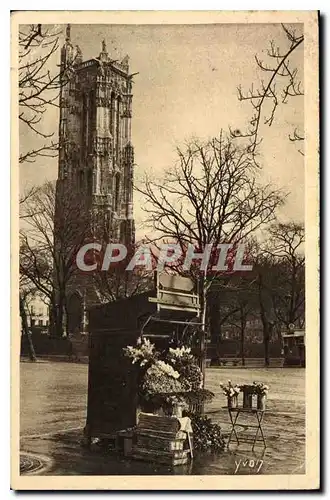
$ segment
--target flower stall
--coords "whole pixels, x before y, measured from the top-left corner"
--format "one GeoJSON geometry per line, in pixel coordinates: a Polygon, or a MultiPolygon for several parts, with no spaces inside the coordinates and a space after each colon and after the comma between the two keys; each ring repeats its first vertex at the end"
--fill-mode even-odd
{"type": "Polygon", "coordinates": [[[179,456],[188,443],[189,450],[204,451],[221,451],[224,445],[220,427],[201,414],[202,404],[213,397],[212,393],[203,388],[202,377],[203,355],[199,301],[194,285],[190,279],[171,275],[157,275],[156,289],[124,299],[91,308],[89,312],[89,361],[87,419],[84,431],[87,445],[97,442],[109,442],[124,454],[152,460],[162,451],[171,454],[158,458],[169,463],[183,463],[187,456],[179,456]],[[164,440],[154,440],[155,433],[164,440]],[[170,443],[164,438],[171,435],[170,443]],[[160,443],[156,451],[152,448],[160,443]],[[178,452],[174,458],[172,451],[178,452]],[[182,443],[183,434],[186,442],[182,443]]]}
{"type": "Polygon", "coordinates": [[[140,410],[136,432],[137,442],[132,451],[133,457],[157,460],[163,463],[167,460],[171,460],[172,465],[185,463],[188,458],[188,450],[184,448],[186,440],[189,444],[189,450],[191,457],[193,453],[192,448],[199,451],[219,451],[224,449],[224,443],[220,427],[212,422],[208,417],[196,414],[193,410],[195,405],[209,401],[214,397],[213,393],[203,388],[203,380],[202,373],[197,360],[191,352],[191,348],[184,346],[160,350],[146,338],[142,337],[136,346],[127,346],[124,350],[125,354],[138,369],[138,395],[140,410]],[[176,434],[170,434],[163,428],[173,424],[172,417],[182,426],[176,430],[176,434]],[[156,451],[155,442],[160,443],[156,451]]]}
{"type": "Polygon", "coordinates": [[[183,338],[185,329],[190,334],[190,329],[195,329],[199,321],[198,316],[199,306],[195,291],[189,280],[180,280],[158,277],[156,289],[127,298],[91,307],[88,313],[89,344],[88,392],[86,425],[84,432],[88,446],[94,439],[108,439],[115,440],[118,432],[135,426],[138,400],[137,390],[138,386],[138,369],[125,354],[123,349],[129,345],[136,345],[137,339],[141,338],[142,330],[146,332],[159,349],[166,349],[170,345],[176,346],[178,340],[183,338]]]}

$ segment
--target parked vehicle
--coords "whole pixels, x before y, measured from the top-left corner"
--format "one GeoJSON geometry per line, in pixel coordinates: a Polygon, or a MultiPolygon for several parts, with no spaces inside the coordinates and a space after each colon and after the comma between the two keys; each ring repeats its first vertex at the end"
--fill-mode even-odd
{"type": "Polygon", "coordinates": [[[305,329],[297,329],[291,324],[286,332],[282,333],[283,351],[284,362],[283,366],[296,366],[305,367],[305,329]]]}

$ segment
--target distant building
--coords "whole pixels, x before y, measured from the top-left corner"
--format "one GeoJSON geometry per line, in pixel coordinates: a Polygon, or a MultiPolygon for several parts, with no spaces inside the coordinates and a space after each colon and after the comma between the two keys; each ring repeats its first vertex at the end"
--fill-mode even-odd
{"type": "MultiPolygon", "coordinates": [[[[261,319],[254,316],[250,316],[246,322],[244,334],[244,341],[254,343],[263,343],[263,325],[261,319]]],[[[222,339],[231,340],[235,340],[239,341],[241,334],[240,328],[238,325],[230,324],[224,324],[222,327],[222,339]]],[[[276,330],[274,329],[271,335],[270,341],[278,341],[278,336],[276,330]]]]}
{"type": "Polygon", "coordinates": [[[28,326],[30,328],[37,327],[44,328],[45,332],[48,331],[49,319],[49,306],[46,297],[42,297],[38,294],[36,294],[27,301],[26,306],[26,310],[28,326]]]}
{"type": "MultiPolygon", "coordinates": [[[[252,317],[247,320],[245,329],[244,336],[245,341],[255,343],[259,343],[263,341],[263,329],[262,324],[260,319],[252,317]]],[[[222,326],[222,339],[231,340],[235,340],[239,341],[241,333],[239,325],[230,324],[226,324],[222,326]]]]}

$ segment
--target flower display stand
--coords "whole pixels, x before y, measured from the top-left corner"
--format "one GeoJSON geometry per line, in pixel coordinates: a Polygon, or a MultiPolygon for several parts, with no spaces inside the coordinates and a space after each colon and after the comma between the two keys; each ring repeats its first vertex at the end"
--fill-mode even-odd
{"type": "Polygon", "coordinates": [[[234,436],[238,446],[241,443],[252,443],[252,450],[254,450],[255,446],[258,442],[262,443],[265,449],[267,447],[266,442],[263,431],[262,424],[264,413],[265,411],[254,408],[242,408],[244,407],[231,408],[227,407],[231,423],[231,430],[227,444],[229,449],[229,445],[234,436]],[[244,427],[246,429],[251,428],[256,429],[255,435],[250,438],[246,436],[238,437],[236,430],[236,426],[240,427],[244,427]],[[256,418],[256,425],[243,423],[243,424],[238,422],[239,417],[241,414],[245,415],[249,415],[256,418]]]}
{"type": "Polygon", "coordinates": [[[133,446],[131,456],[134,458],[162,464],[174,465],[179,465],[186,464],[189,460],[189,456],[192,457],[192,431],[190,419],[188,417],[180,418],[174,416],[168,417],[145,413],[139,413],[138,422],[135,433],[136,441],[133,446]]]}
{"type": "Polygon", "coordinates": [[[263,431],[262,424],[264,415],[266,408],[266,400],[269,387],[261,382],[255,382],[252,384],[246,384],[238,386],[234,386],[229,379],[227,386],[221,383],[220,386],[227,397],[227,409],[229,414],[231,425],[231,431],[229,435],[227,448],[234,437],[238,446],[241,442],[252,443],[252,451],[256,445],[260,441],[266,449],[266,442],[263,431]],[[236,431],[236,427],[243,427],[245,431],[251,428],[256,429],[255,435],[248,436],[245,432],[239,437],[236,431]],[[243,396],[243,406],[238,406],[238,395],[234,393],[238,387],[240,392],[243,396]],[[256,425],[245,421],[248,417],[256,418],[256,425]],[[245,422],[238,422],[240,415],[243,415],[245,422]]]}

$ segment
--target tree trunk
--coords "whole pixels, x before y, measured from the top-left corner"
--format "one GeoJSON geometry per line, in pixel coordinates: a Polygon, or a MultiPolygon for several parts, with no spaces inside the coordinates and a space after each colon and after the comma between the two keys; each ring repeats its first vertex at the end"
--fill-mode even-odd
{"type": "Polygon", "coordinates": [[[240,344],[241,344],[240,348],[241,354],[242,366],[245,366],[245,329],[246,323],[244,319],[241,319],[240,334],[240,344]]]}
{"type": "Polygon", "coordinates": [[[206,308],[207,304],[206,299],[206,290],[204,286],[203,285],[203,290],[201,296],[201,324],[202,322],[201,329],[201,341],[200,345],[201,355],[201,369],[203,377],[203,389],[205,385],[205,380],[206,358],[206,308]]]}
{"type": "Polygon", "coordinates": [[[263,323],[263,333],[264,351],[264,355],[265,367],[269,367],[270,363],[269,356],[269,336],[270,338],[269,331],[269,325],[263,306],[261,306],[261,312],[260,310],[262,325],[263,323]]]}
{"type": "Polygon", "coordinates": [[[258,285],[259,293],[260,316],[263,326],[263,333],[264,353],[264,357],[265,367],[269,367],[270,363],[269,358],[269,339],[270,335],[269,328],[269,323],[267,317],[265,308],[262,295],[262,279],[260,273],[259,275],[259,287],[258,285]]]}
{"type": "MultiPolygon", "coordinates": [[[[206,360],[206,315],[207,301],[206,299],[207,295],[207,291],[206,287],[204,283],[204,276],[200,281],[199,286],[200,286],[199,290],[200,298],[200,318],[201,324],[200,347],[200,367],[202,374],[202,387],[205,388],[205,382],[206,360]]],[[[204,401],[197,410],[199,414],[204,414],[204,401]]]]}
{"type": "Polygon", "coordinates": [[[51,336],[56,336],[56,326],[57,322],[56,317],[57,314],[56,309],[56,303],[55,305],[53,298],[50,303],[49,323],[49,332],[51,336]]]}
{"type": "Polygon", "coordinates": [[[65,297],[62,291],[60,291],[59,294],[58,300],[55,307],[56,307],[55,314],[55,335],[59,337],[63,337],[64,330],[63,326],[64,319],[65,297]]]}
{"type": "Polygon", "coordinates": [[[34,362],[38,360],[37,359],[32,340],[32,337],[29,331],[28,326],[26,313],[24,305],[24,301],[21,295],[21,293],[19,297],[20,313],[20,317],[21,315],[23,333],[27,341],[28,350],[29,356],[30,361],[34,362]]]}
{"type": "Polygon", "coordinates": [[[209,293],[209,301],[210,334],[211,344],[218,345],[220,342],[221,335],[220,334],[220,314],[219,299],[219,295],[217,292],[209,293]]]}
{"type": "Polygon", "coordinates": [[[264,346],[265,366],[268,367],[270,366],[269,351],[269,329],[267,325],[266,330],[264,330],[264,346]]]}
{"type": "Polygon", "coordinates": [[[56,317],[56,336],[61,337],[63,336],[63,318],[64,314],[63,307],[64,309],[63,303],[59,303],[58,305],[56,317]]]}

